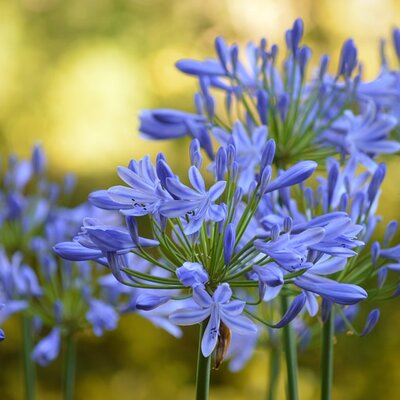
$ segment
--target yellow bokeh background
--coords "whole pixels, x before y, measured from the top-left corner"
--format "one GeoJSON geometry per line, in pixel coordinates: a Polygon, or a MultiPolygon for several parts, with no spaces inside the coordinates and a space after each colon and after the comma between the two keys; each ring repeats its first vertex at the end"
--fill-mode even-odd
{"type": "MultiPolygon", "coordinates": [[[[336,67],[342,41],[351,36],[356,41],[367,78],[372,79],[379,71],[379,41],[381,37],[389,38],[392,27],[400,25],[400,2],[393,0],[198,0],[0,0],[0,144],[2,158],[13,152],[23,157],[28,155],[33,144],[42,143],[48,155],[52,175],[59,180],[65,172],[74,172],[79,178],[77,201],[85,199],[90,191],[116,183],[115,166],[127,164],[130,159],[163,151],[174,169],[186,168],[185,147],[179,142],[150,142],[140,138],[137,132],[140,109],[168,107],[192,111],[195,81],[178,72],[173,65],[179,58],[204,58],[213,54],[213,41],[217,34],[240,44],[266,37],[271,42],[283,44],[284,32],[298,16],[305,21],[305,43],[312,47],[314,65],[325,51],[332,55],[332,68],[336,67]]],[[[185,329],[185,337],[178,341],[135,315],[123,319],[118,330],[98,339],[86,332],[80,339],[76,399],[117,400],[192,399],[196,341],[196,329],[185,329]]],[[[399,300],[382,305],[382,320],[374,333],[368,338],[340,337],[336,346],[334,400],[400,399],[400,368],[397,363],[400,355],[400,320],[399,300]]],[[[265,399],[268,354],[260,348],[247,368],[235,376],[224,367],[213,375],[212,400],[265,399]]],[[[9,333],[7,341],[0,346],[0,400],[22,400],[21,360],[18,354],[19,336],[11,321],[6,326],[9,333]]],[[[400,216],[399,158],[390,158],[380,211],[386,221],[400,216]]],[[[301,400],[318,399],[319,371],[318,347],[300,355],[301,371],[300,376],[301,400]]],[[[60,362],[40,371],[40,400],[60,400],[60,362]]],[[[278,397],[284,399],[283,380],[278,397]]]]}

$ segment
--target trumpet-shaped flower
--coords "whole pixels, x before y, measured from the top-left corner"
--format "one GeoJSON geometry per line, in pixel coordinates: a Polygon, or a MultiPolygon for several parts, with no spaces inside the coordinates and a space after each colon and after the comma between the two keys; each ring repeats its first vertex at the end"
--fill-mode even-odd
{"type": "Polygon", "coordinates": [[[176,199],[167,200],[160,208],[160,213],[165,216],[170,218],[186,216],[190,219],[185,228],[185,234],[190,235],[200,230],[204,220],[210,220],[216,222],[221,221],[225,218],[226,212],[226,207],[222,204],[215,203],[225,190],[226,185],[226,181],[219,181],[212,186],[207,192],[204,180],[196,166],[192,166],[189,170],[189,179],[194,189],[188,187],[175,178],[166,178],[166,185],[168,190],[176,199]]]}
{"type": "Polygon", "coordinates": [[[193,288],[193,300],[197,303],[197,307],[180,309],[173,312],[170,316],[171,321],[179,325],[191,325],[199,323],[209,318],[204,334],[201,347],[204,357],[208,357],[213,351],[217,343],[220,330],[221,321],[230,329],[240,334],[254,334],[257,330],[256,326],[248,319],[240,315],[243,311],[246,303],[238,300],[230,300],[232,296],[232,292],[229,284],[224,283],[219,285],[212,296],[207,292],[205,288],[199,285],[193,288]]]}

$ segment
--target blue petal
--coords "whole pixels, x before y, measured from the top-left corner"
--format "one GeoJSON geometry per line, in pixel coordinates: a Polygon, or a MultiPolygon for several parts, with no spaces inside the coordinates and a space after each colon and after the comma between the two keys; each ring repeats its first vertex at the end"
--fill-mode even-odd
{"type": "Polygon", "coordinates": [[[185,185],[184,185],[176,178],[172,178],[168,177],[166,180],[166,185],[167,189],[170,193],[178,198],[188,200],[196,200],[200,199],[204,197],[204,193],[199,193],[185,185]]]}
{"type": "Polygon", "coordinates": [[[194,201],[184,200],[170,200],[161,205],[159,209],[160,213],[165,216],[170,218],[174,218],[178,217],[183,216],[188,213],[197,209],[203,202],[203,200],[194,201]]]}
{"type": "MultiPolygon", "coordinates": [[[[102,209],[111,210],[118,210],[125,207],[124,206],[124,205],[113,200],[112,199],[109,194],[107,190],[97,190],[99,191],[92,192],[89,196],[89,201],[95,206],[102,209]]],[[[129,204],[129,206],[132,206],[132,199],[129,204]]]]}
{"type": "Polygon", "coordinates": [[[87,248],[76,242],[63,242],[56,244],[52,249],[61,257],[68,260],[75,261],[93,260],[103,256],[101,250],[95,249],[87,248]]]}
{"type": "Polygon", "coordinates": [[[302,293],[295,297],[295,298],[288,308],[281,320],[281,321],[274,325],[273,327],[276,328],[281,328],[287,325],[300,313],[304,306],[306,302],[306,296],[304,292],[302,292],[302,293]]]}
{"type": "Polygon", "coordinates": [[[236,235],[236,231],[235,227],[233,223],[229,223],[225,231],[224,238],[224,245],[223,249],[224,255],[224,261],[227,266],[230,262],[234,251],[235,241],[236,235]]]}
{"type": "Polygon", "coordinates": [[[46,366],[58,356],[60,350],[61,338],[60,328],[53,328],[49,335],[45,337],[37,344],[33,350],[32,355],[32,359],[40,365],[42,366],[46,366]]]}
{"type": "Polygon", "coordinates": [[[291,236],[290,239],[290,245],[297,246],[301,245],[300,246],[304,248],[308,247],[317,243],[321,242],[325,235],[325,231],[324,228],[316,227],[315,228],[311,228],[306,230],[303,232],[296,235],[291,236]]]}
{"type": "Polygon", "coordinates": [[[191,166],[189,170],[189,178],[190,182],[195,189],[199,192],[204,193],[206,190],[204,180],[196,166],[191,166]]]}
{"type": "Polygon", "coordinates": [[[253,334],[257,332],[257,328],[255,324],[249,319],[245,317],[236,315],[232,315],[226,312],[225,308],[221,308],[220,313],[221,319],[231,330],[244,335],[253,334]]]}
{"type": "Polygon", "coordinates": [[[204,75],[210,75],[223,76],[227,74],[224,69],[218,61],[214,60],[209,60],[199,61],[188,59],[184,59],[176,62],[176,67],[181,71],[187,74],[199,76],[204,75]]]}
{"type": "Polygon", "coordinates": [[[316,315],[318,311],[318,302],[316,298],[315,294],[307,291],[305,292],[306,296],[306,307],[308,311],[308,312],[312,317],[316,315]]]}
{"type": "Polygon", "coordinates": [[[243,301],[237,300],[233,300],[225,304],[221,305],[221,309],[223,309],[225,314],[226,313],[227,313],[233,316],[237,316],[241,314],[242,313],[246,303],[243,301]]]}
{"type": "Polygon", "coordinates": [[[336,257],[331,257],[327,259],[319,261],[310,269],[310,272],[323,275],[330,274],[340,271],[342,271],[345,267],[347,263],[347,259],[346,258],[336,257]]]}
{"type": "Polygon", "coordinates": [[[135,196],[135,192],[131,188],[124,186],[115,186],[108,189],[107,192],[108,195],[111,200],[115,204],[127,205],[128,206],[133,207],[134,203],[135,199],[136,200],[135,196]]]}
{"type": "Polygon", "coordinates": [[[193,325],[199,323],[204,320],[209,316],[211,312],[210,308],[205,309],[203,308],[182,308],[184,309],[179,309],[171,313],[169,317],[170,321],[175,324],[180,325],[193,325]]]}
{"type": "Polygon", "coordinates": [[[313,161],[302,161],[285,171],[280,174],[278,178],[277,178],[268,185],[266,191],[269,192],[285,187],[292,186],[302,182],[310,177],[316,168],[318,164],[313,161]]]}
{"type": "Polygon", "coordinates": [[[208,210],[208,214],[210,219],[215,222],[218,222],[224,220],[226,216],[226,208],[224,204],[212,204],[209,208],[208,210]]]}
{"type": "Polygon", "coordinates": [[[283,287],[283,283],[282,285],[274,287],[267,286],[264,293],[263,300],[267,302],[271,301],[273,299],[278,296],[280,292],[283,287]]]}
{"type": "Polygon", "coordinates": [[[361,336],[365,336],[369,334],[374,328],[378,322],[380,317],[380,313],[379,309],[373,309],[368,316],[365,326],[361,334],[361,336]]]}
{"type": "Polygon", "coordinates": [[[10,316],[16,313],[26,309],[28,306],[28,302],[25,300],[11,300],[6,302],[8,303],[4,305],[0,304],[0,325],[4,323],[10,316]]]}
{"type": "Polygon", "coordinates": [[[202,217],[195,219],[193,219],[185,226],[184,231],[185,235],[190,236],[188,235],[192,235],[196,233],[200,230],[204,220],[204,214],[202,217]]]}
{"type": "Polygon", "coordinates": [[[178,278],[185,287],[192,287],[199,284],[205,284],[209,279],[208,273],[200,263],[185,262],[182,266],[176,269],[176,274],[178,278]]]}
{"type": "Polygon", "coordinates": [[[215,291],[213,295],[213,300],[217,303],[225,303],[229,301],[229,300],[232,296],[232,291],[228,283],[224,283],[220,284],[215,291]]]}
{"type": "Polygon", "coordinates": [[[137,309],[147,311],[152,310],[156,308],[170,300],[172,298],[169,296],[161,296],[148,293],[142,293],[144,294],[140,294],[136,300],[136,307],[137,309]]]}
{"type": "Polygon", "coordinates": [[[100,300],[95,299],[91,299],[89,303],[89,309],[86,315],[86,319],[92,324],[93,331],[96,336],[101,336],[105,330],[112,330],[116,329],[119,317],[118,313],[114,309],[112,306],[100,300]]]}
{"type": "Polygon", "coordinates": [[[301,277],[295,278],[294,283],[301,288],[318,294],[328,300],[338,304],[349,305],[354,304],[367,298],[367,294],[365,290],[357,285],[337,282],[326,278],[322,278],[315,276],[304,275],[301,277]]]}
{"type": "Polygon", "coordinates": [[[193,288],[193,298],[195,302],[199,305],[204,308],[208,308],[213,304],[213,300],[209,293],[205,290],[204,286],[200,285],[198,285],[193,288]]]}
{"type": "Polygon", "coordinates": [[[211,201],[215,201],[221,196],[224,191],[226,186],[226,182],[224,181],[218,181],[210,188],[208,193],[211,200],[211,201]]]}
{"type": "Polygon", "coordinates": [[[400,260],[400,245],[398,245],[393,247],[385,249],[381,249],[380,254],[383,258],[386,258],[391,260],[398,261],[400,260]]]}
{"type": "Polygon", "coordinates": [[[283,285],[284,279],[282,269],[278,267],[275,263],[272,263],[262,267],[258,266],[254,266],[254,271],[256,271],[258,275],[260,280],[268,285],[268,286],[275,287],[283,285]]]}
{"type": "Polygon", "coordinates": [[[144,181],[143,177],[140,176],[135,173],[130,169],[122,166],[119,166],[117,169],[119,177],[126,183],[131,187],[135,189],[136,190],[138,190],[146,192],[151,192],[155,189],[153,187],[144,181]]]}
{"type": "Polygon", "coordinates": [[[217,310],[212,309],[209,321],[205,330],[201,344],[201,349],[204,357],[208,357],[213,351],[217,343],[219,334],[220,316],[217,310]]]}

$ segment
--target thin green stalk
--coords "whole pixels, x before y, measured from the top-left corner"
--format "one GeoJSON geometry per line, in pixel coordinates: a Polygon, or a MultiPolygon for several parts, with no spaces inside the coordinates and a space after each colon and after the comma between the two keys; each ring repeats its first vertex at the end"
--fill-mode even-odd
{"type": "Polygon", "coordinates": [[[333,367],[333,359],[334,323],[334,309],[332,308],[329,316],[327,320],[323,325],[322,347],[321,370],[321,400],[331,400],[332,396],[333,367]]]}
{"type": "Polygon", "coordinates": [[[75,337],[70,333],[66,338],[66,348],[64,362],[64,377],[63,386],[64,400],[73,400],[74,396],[75,377],[76,363],[76,344],[75,337]]]}
{"type": "MultiPolygon", "coordinates": [[[[287,373],[287,396],[288,400],[298,400],[298,385],[297,380],[298,376],[297,355],[297,350],[295,333],[293,327],[289,324],[283,328],[283,341],[286,361],[287,373]]],[[[282,296],[281,298],[282,312],[285,313],[289,305],[289,301],[287,296],[282,296]]]]}
{"type": "Polygon", "coordinates": [[[270,356],[269,363],[270,361],[269,372],[269,385],[267,393],[267,400],[276,400],[277,390],[280,371],[280,351],[277,346],[271,345],[270,356]]]}
{"type": "Polygon", "coordinates": [[[207,357],[204,357],[201,350],[201,346],[202,338],[206,328],[208,320],[201,322],[199,335],[198,354],[197,364],[196,383],[196,400],[208,400],[209,396],[210,377],[211,369],[211,356],[207,357]]]}
{"type": "Polygon", "coordinates": [[[36,377],[35,370],[35,366],[33,361],[31,357],[33,346],[33,332],[32,319],[26,316],[22,316],[22,326],[23,348],[24,379],[25,385],[25,396],[26,400],[34,400],[35,398],[36,377]]]}

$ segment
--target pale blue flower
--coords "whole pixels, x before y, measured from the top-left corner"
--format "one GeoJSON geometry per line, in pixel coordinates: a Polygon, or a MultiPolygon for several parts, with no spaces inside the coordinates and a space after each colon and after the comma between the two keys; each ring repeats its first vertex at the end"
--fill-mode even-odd
{"type": "Polygon", "coordinates": [[[234,300],[229,301],[232,296],[232,292],[228,283],[221,283],[217,288],[212,296],[200,285],[193,287],[193,300],[197,303],[197,307],[180,309],[173,312],[170,316],[171,321],[179,325],[191,325],[199,323],[208,318],[209,319],[202,341],[201,347],[204,357],[208,357],[213,351],[218,341],[219,331],[221,321],[230,329],[240,334],[249,334],[256,333],[257,329],[253,322],[246,318],[240,315],[245,307],[245,302],[234,300]]]}

